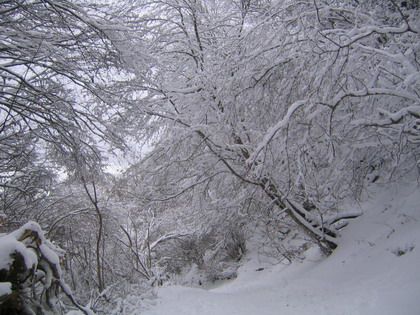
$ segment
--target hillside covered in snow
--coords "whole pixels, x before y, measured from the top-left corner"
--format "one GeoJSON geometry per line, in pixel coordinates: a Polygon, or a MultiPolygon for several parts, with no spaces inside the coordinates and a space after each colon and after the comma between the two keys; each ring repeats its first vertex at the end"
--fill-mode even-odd
{"type": "Polygon", "coordinates": [[[222,283],[212,289],[207,289],[178,286],[170,286],[158,289],[156,300],[152,300],[145,315],[276,315],[280,314],[295,315],[307,314],[344,315],[364,314],[368,315],[414,315],[420,313],[420,189],[416,183],[400,183],[387,186],[375,185],[369,188],[369,200],[353,206],[361,207],[363,215],[346,228],[342,234],[339,247],[330,257],[324,258],[316,247],[309,248],[300,262],[296,261],[290,265],[278,264],[274,265],[266,257],[258,255],[258,248],[252,248],[239,269],[237,279],[222,283]]]}

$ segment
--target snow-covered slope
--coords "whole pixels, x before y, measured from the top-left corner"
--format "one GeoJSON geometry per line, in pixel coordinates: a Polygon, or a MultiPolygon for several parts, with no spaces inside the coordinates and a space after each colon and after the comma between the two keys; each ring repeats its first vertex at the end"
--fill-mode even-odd
{"type": "Polygon", "coordinates": [[[174,286],[159,289],[157,298],[144,315],[230,315],[329,314],[333,315],[346,314],[420,314],[420,189],[416,183],[400,184],[382,186],[378,185],[371,189],[369,200],[359,205],[365,214],[351,223],[343,232],[340,242],[340,246],[329,258],[322,258],[315,248],[308,249],[303,262],[295,262],[289,266],[281,265],[265,266],[261,260],[251,252],[248,257],[248,261],[239,269],[239,275],[237,279],[212,290],[174,286]],[[261,266],[264,270],[256,271],[261,266]]]}

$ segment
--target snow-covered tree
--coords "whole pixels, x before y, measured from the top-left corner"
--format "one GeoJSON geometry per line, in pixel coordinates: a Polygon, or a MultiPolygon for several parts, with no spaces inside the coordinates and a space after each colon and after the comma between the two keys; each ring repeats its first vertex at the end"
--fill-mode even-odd
{"type": "Polygon", "coordinates": [[[0,76],[1,80],[0,111],[1,182],[2,212],[19,226],[21,219],[36,216],[26,207],[35,203],[44,193],[48,193],[49,173],[58,173],[57,167],[66,167],[68,172],[91,168],[100,163],[100,151],[97,146],[98,142],[112,142],[122,144],[121,138],[117,137],[112,125],[118,113],[118,108],[114,102],[111,112],[110,94],[106,86],[111,82],[110,73],[117,74],[120,62],[111,38],[117,32],[115,24],[104,20],[104,15],[98,7],[80,4],[74,1],[16,1],[3,1],[0,16],[0,76]]]}
{"type": "Polygon", "coordinates": [[[239,210],[256,204],[255,200],[263,199],[267,205],[276,205],[279,215],[304,231],[328,253],[337,246],[338,229],[345,224],[342,220],[360,215],[357,211],[349,213],[341,212],[339,205],[344,198],[359,195],[367,177],[377,181],[375,173],[401,165],[401,156],[417,164],[418,90],[418,5],[397,3],[321,1],[278,1],[270,3],[183,1],[169,1],[145,3],[137,12],[144,37],[139,44],[148,52],[128,60],[138,83],[133,84],[132,102],[137,106],[137,115],[141,116],[145,134],[153,133],[149,139],[155,144],[142,171],[150,175],[144,191],[157,201],[182,200],[192,209],[202,210],[223,207],[239,210]]]}

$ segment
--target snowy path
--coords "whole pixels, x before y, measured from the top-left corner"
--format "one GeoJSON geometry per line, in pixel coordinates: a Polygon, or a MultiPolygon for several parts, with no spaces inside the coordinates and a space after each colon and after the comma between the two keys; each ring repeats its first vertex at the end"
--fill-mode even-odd
{"type": "Polygon", "coordinates": [[[270,267],[258,272],[255,270],[261,266],[256,257],[251,257],[239,270],[239,278],[218,288],[207,290],[176,286],[159,289],[158,297],[144,315],[246,315],[327,314],[335,315],[344,314],[390,314],[411,315],[420,314],[420,189],[413,185],[407,186],[399,185],[377,194],[374,199],[361,205],[364,215],[346,228],[340,241],[340,247],[328,259],[322,259],[316,249],[310,249],[306,254],[307,259],[302,263],[295,263],[290,266],[279,265],[270,267]]]}

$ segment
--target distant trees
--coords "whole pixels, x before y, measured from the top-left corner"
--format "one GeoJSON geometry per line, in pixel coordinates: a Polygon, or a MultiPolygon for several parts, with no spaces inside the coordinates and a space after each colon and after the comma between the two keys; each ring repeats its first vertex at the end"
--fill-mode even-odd
{"type": "MultiPolygon", "coordinates": [[[[113,217],[108,201],[111,197],[106,195],[110,186],[105,183],[105,177],[98,177],[88,182],[71,177],[55,186],[48,201],[53,205],[48,212],[49,217],[40,219],[48,232],[48,236],[57,241],[65,251],[64,268],[69,285],[77,292],[95,291],[102,292],[108,284],[115,280],[114,267],[112,255],[116,254],[109,251],[115,232],[118,227],[118,223],[113,217]]],[[[87,302],[87,296],[82,296],[82,301],[87,302]]]]}
{"type": "Polygon", "coordinates": [[[57,174],[56,167],[67,167],[72,172],[77,169],[94,167],[100,163],[99,152],[96,145],[99,141],[110,141],[118,139],[110,127],[110,122],[119,111],[115,105],[110,113],[109,95],[106,88],[110,81],[110,70],[116,73],[119,63],[118,54],[107,32],[111,32],[110,27],[105,25],[100,12],[93,6],[83,7],[71,1],[26,1],[14,0],[2,2],[0,16],[0,75],[1,83],[0,106],[0,165],[2,210],[11,223],[19,225],[23,212],[30,216],[34,214],[35,203],[48,191],[48,184],[52,179],[52,173],[57,174]]]}
{"type": "Polygon", "coordinates": [[[120,136],[126,126],[120,124],[125,115],[124,105],[111,87],[116,77],[121,76],[122,66],[119,52],[115,45],[117,38],[119,45],[123,43],[122,36],[116,36],[128,30],[112,21],[113,9],[104,5],[97,5],[91,2],[41,0],[37,1],[12,0],[2,2],[0,6],[0,204],[0,232],[7,232],[17,228],[30,219],[38,221],[51,237],[65,246],[71,259],[65,262],[70,276],[84,268],[88,277],[86,283],[75,288],[103,290],[107,282],[102,270],[109,270],[104,259],[105,234],[110,215],[98,199],[95,185],[101,176],[104,159],[102,152],[125,148],[124,139],[120,136]],[[63,181],[73,189],[64,186],[63,181]]]}

